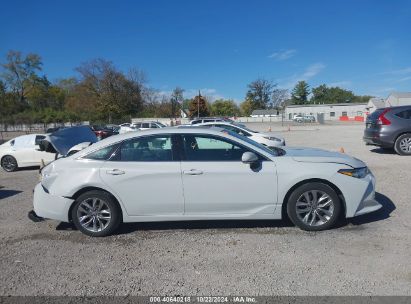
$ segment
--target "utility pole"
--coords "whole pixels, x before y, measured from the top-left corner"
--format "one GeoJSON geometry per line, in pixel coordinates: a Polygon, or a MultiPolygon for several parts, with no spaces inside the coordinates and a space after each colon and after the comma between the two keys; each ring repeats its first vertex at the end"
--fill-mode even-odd
{"type": "Polygon", "coordinates": [[[198,111],[197,116],[199,119],[200,115],[200,104],[201,94],[199,89],[198,101],[197,104],[198,111]]]}

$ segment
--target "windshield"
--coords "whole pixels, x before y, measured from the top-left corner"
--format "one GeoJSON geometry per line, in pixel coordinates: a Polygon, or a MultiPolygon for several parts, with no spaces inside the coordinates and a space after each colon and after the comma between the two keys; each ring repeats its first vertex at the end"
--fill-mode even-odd
{"type": "Polygon", "coordinates": [[[280,156],[285,154],[285,151],[276,148],[272,150],[265,146],[252,140],[245,136],[240,135],[232,131],[226,130],[225,130],[221,132],[223,132],[227,133],[232,136],[242,140],[268,153],[273,156],[280,156]]]}
{"type": "Polygon", "coordinates": [[[245,125],[237,123],[234,123],[232,124],[243,129],[246,131],[253,133],[259,133],[258,131],[252,130],[246,127],[245,125]]]}

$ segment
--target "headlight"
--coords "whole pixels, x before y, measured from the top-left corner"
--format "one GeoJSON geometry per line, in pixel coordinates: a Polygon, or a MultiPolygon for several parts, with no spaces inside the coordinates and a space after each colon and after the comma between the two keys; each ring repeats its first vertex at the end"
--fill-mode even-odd
{"type": "Polygon", "coordinates": [[[363,178],[369,174],[370,172],[371,171],[367,168],[369,167],[361,167],[363,168],[347,169],[341,169],[337,172],[348,176],[349,176],[357,178],[363,178]]]}
{"type": "Polygon", "coordinates": [[[263,137],[268,140],[281,142],[281,139],[274,137],[263,137]]]}

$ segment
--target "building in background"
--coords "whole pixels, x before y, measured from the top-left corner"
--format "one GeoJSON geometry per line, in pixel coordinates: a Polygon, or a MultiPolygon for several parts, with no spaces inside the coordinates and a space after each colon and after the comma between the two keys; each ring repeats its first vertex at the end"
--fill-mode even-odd
{"type": "Polygon", "coordinates": [[[351,120],[364,121],[364,118],[367,111],[367,103],[341,103],[337,104],[318,104],[296,105],[290,105],[286,107],[285,112],[285,120],[292,120],[294,116],[299,115],[314,115],[317,119],[319,115],[323,116],[324,120],[343,120],[341,121],[351,120]]]}
{"type": "Polygon", "coordinates": [[[368,113],[366,114],[370,114],[376,110],[376,109],[385,107],[385,101],[383,98],[379,98],[373,97],[375,98],[370,98],[369,102],[368,103],[366,108],[368,113]]]}
{"type": "Polygon", "coordinates": [[[254,118],[263,117],[275,117],[279,115],[280,114],[278,110],[274,109],[265,109],[261,110],[254,110],[250,116],[254,118]]]}
{"type": "Polygon", "coordinates": [[[390,94],[385,101],[385,106],[388,107],[394,106],[411,105],[411,92],[394,92],[390,94]]]}

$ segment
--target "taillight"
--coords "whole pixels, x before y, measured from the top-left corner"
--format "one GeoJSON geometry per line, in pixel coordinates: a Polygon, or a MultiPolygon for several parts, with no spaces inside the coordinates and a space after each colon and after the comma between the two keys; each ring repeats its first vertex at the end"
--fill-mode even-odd
{"type": "Polygon", "coordinates": [[[391,121],[386,118],[385,115],[385,114],[391,110],[392,109],[386,109],[379,115],[378,120],[378,122],[376,122],[380,125],[390,125],[391,123],[391,121]]]}

